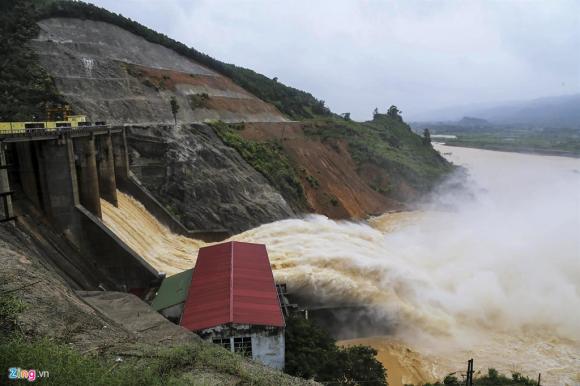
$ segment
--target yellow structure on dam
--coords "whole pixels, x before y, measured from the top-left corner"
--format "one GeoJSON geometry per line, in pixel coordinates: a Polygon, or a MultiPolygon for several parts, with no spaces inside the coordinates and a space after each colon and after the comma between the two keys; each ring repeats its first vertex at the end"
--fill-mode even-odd
{"type": "Polygon", "coordinates": [[[42,121],[20,122],[0,122],[0,134],[13,134],[32,133],[40,131],[56,131],[60,130],[80,128],[88,126],[104,126],[106,122],[97,122],[94,124],[87,121],[86,115],[69,115],[65,120],[55,121],[42,121]]]}

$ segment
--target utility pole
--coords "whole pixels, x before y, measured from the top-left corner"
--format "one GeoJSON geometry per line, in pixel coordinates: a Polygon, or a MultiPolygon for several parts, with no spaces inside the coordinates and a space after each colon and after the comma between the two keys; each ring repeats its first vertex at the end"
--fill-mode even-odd
{"type": "Polygon", "coordinates": [[[468,360],[468,367],[466,377],[466,386],[473,386],[473,372],[474,374],[473,365],[473,359],[469,359],[471,360],[468,360]]]}

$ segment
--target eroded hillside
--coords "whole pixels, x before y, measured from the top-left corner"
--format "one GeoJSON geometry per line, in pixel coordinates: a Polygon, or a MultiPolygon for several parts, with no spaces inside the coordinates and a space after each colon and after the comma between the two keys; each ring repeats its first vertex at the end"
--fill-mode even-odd
{"type": "Polygon", "coordinates": [[[91,119],[132,125],[129,144],[132,149],[131,166],[137,176],[167,208],[191,228],[216,227],[236,232],[267,222],[307,212],[321,213],[333,218],[360,218],[402,208],[426,193],[452,168],[429,144],[411,131],[401,118],[378,114],[373,121],[361,123],[344,120],[333,114],[309,94],[293,89],[248,70],[220,62],[120,16],[87,4],[56,2],[38,14],[38,36],[29,42],[43,69],[50,75],[59,94],[79,113],[87,114],[91,119]],[[176,101],[177,111],[171,107],[172,100],[176,101]]]}

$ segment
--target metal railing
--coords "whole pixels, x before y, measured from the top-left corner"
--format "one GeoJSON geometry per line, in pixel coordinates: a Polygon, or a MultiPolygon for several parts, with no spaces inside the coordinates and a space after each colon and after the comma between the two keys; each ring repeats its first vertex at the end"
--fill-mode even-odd
{"type": "Polygon", "coordinates": [[[90,126],[69,127],[53,128],[28,128],[20,129],[0,130],[0,138],[21,137],[33,137],[52,136],[65,134],[79,132],[88,132],[98,130],[107,130],[112,127],[109,125],[92,125],[90,126]]]}

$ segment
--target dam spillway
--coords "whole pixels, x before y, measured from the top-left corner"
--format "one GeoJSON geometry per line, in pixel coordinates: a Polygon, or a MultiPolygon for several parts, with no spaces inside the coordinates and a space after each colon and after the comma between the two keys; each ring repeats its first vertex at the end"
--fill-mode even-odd
{"type": "Polygon", "coordinates": [[[126,184],[129,179],[128,157],[124,129],[120,127],[99,127],[60,131],[42,131],[18,134],[5,134],[0,137],[2,158],[5,166],[1,171],[2,191],[12,192],[4,204],[5,217],[14,218],[17,222],[32,227],[43,222],[56,233],[52,241],[77,252],[80,258],[68,258],[66,262],[57,260],[56,264],[69,271],[69,277],[80,274],[85,278],[79,281],[79,286],[84,289],[101,288],[136,291],[146,289],[157,277],[157,271],[133,251],[102,224],[101,197],[116,205],[117,184],[126,184]],[[71,265],[75,267],[74,272],[69,270],[71,265]]]}
{"type": "Polygon", "coordinates": [[[150,287],[159,282],[159,272],[102,222],[102,202],[118,207],[118,191],[127,192],[136,197],[166,226],[174,232],[211,240],[223,239],[226,233],[222,231],[192,231],[186,228],[155,199],[139,182],[130,170],[125,126],[99,126],[64,130],[32,130],[15,133],[4,131],[0,137],[0,189],[4,221],[15,221],[39,242],[56,246],[60,256],[52,261],[66,277],[74,288],[89,290],[101,289],[127,291],[143,296],[150,287]]]}

